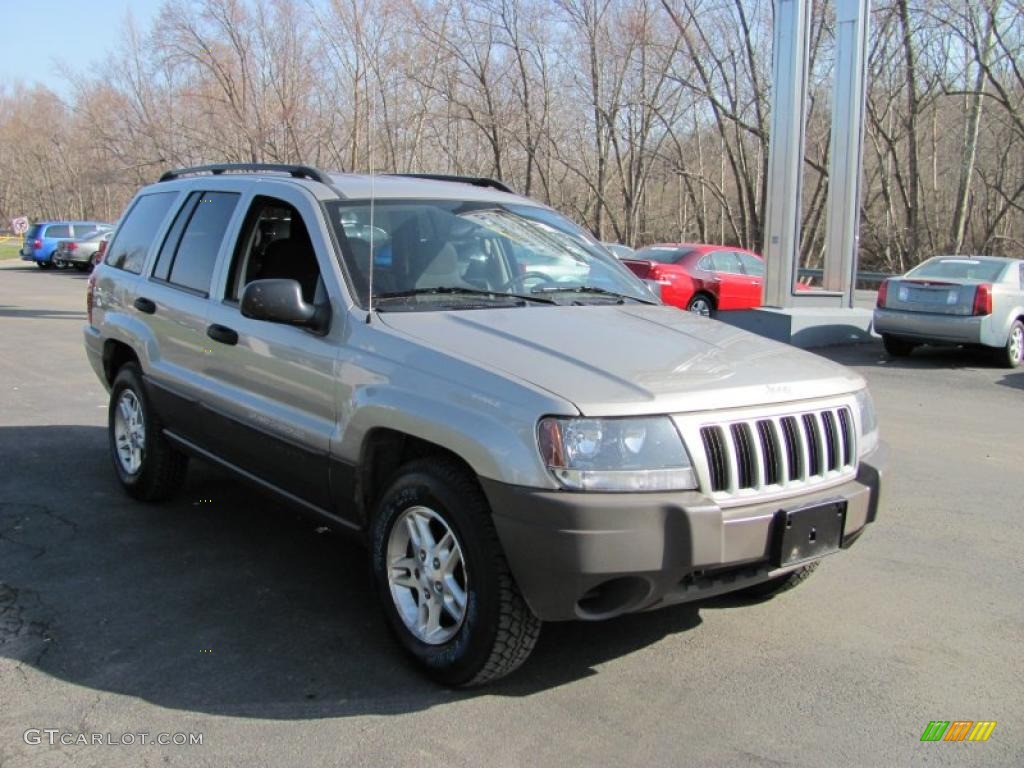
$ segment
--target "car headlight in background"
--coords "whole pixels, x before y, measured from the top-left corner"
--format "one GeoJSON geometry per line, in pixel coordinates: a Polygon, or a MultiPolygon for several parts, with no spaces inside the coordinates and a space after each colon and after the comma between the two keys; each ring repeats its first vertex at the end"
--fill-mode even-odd
{"type": "Polygon", "coordinates": [[[669,416],[635,418],[545,418],[539,423],[538,441],[541,454],[548,468],[559,482],[567,489],[589,491],[657,491],[695,489],[698,485],[692,463],[681,438],[669,416]]]}
{"type": "Polygon", "coordinates": [[[876,448],[878,443],[879,435],[878,423],[874,403],[869,391],[865,388],[856,393],[856,399],[858,410],[858,420],[860,432],[859,437],[860,455],[863,456],[876,448]]]}

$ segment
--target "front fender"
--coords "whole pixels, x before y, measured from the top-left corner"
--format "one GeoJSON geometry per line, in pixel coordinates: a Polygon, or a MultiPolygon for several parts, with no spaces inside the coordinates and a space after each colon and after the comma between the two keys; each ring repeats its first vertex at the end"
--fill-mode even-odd
{"type": "Polygon", "coordinates": [[[449,390],[440,396],[429,387],[416,391],[385,385],[371,385],[354,392],[351,414],[340,433],[336,455],[346,463],[359,464],[366,436],[374,429],[387,428],[441,446],[462,458],[478,476],[517,485],[545,488],[556,488],[554,481],[543,464],[536,446],[536,423],[542,414],[496,402],[472,390],[458,391],[449,390]]]}

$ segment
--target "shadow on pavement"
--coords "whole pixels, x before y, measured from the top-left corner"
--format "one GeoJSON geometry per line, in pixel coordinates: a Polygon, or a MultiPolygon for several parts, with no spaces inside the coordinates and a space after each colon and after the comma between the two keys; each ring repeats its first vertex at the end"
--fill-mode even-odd
{"type": "Polygon", "coordinates": [[[998,368],[991,352],[986,349],[974,347],[939,347],[923,346],[916,349],[907,357],[892,357],[887,354],[880,343],[872,343],[809,350],[845,365],[873,366],[898,369],[919,370],[985,368],[998,368]]]}
{"type": "Polygon", "coordinates": [[[0,318],[6,317],[13,318],[38,319],[77,319],[86,320],[86,311],[64,310],[36,309],[28,309],[12,307],[0,305],[0,318]]]}
{"type": "Polygon", "coordinates": [[[1003,377],[998,383],[1001,387],[1002,386],[1024,390],[1024,371],[1014,373],[1010,373],[1003,377]]]}
{"type": "Polygon", "coordinates": [[[510,678],[477,692],[451,692],[427,682],[407,663],[384,625],[362,548],[207,466],[193,461],[188,482],[176,501],[151,506],[129,500],[117,486],[107,453],[105,430],[97,426],[0,427],[0,654],[77,685],[137,697],[170,708],[247,717],[299,719],[419,710],[479,695],[525,696],[594,674],[598,665],[700,624],[697,608],[685,606],[598,623],[547,624],[532,659],[510,678]]]}

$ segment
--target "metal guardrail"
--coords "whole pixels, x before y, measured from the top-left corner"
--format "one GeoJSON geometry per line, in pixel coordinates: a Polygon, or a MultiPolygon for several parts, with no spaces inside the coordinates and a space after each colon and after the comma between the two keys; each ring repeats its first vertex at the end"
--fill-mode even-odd
{"type": "MultiPolygon", "coordinates": [[[[857,287],[876,287],[886,279],[897,276],[888,273],[876,272],[858,271],[856,277],[857,287]]],[[[799,278],[816,278],[819,282],[823,277],[823,269],[800,268],[799,271],[799,278]]]]}

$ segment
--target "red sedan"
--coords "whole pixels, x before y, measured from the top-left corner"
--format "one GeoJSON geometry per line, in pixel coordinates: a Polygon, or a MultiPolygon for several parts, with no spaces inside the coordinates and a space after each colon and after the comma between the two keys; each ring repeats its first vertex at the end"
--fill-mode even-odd
{"type": "Polygon", "coordinates": [[[760,256],[744,249],[713,245],[680,243],[652,245],[621,261],[642,279],[655,281],[661,285],[661,297],[664,302],[709,317],[719,310],[746,309],[761,306],[764,263],[760,256]]]}

